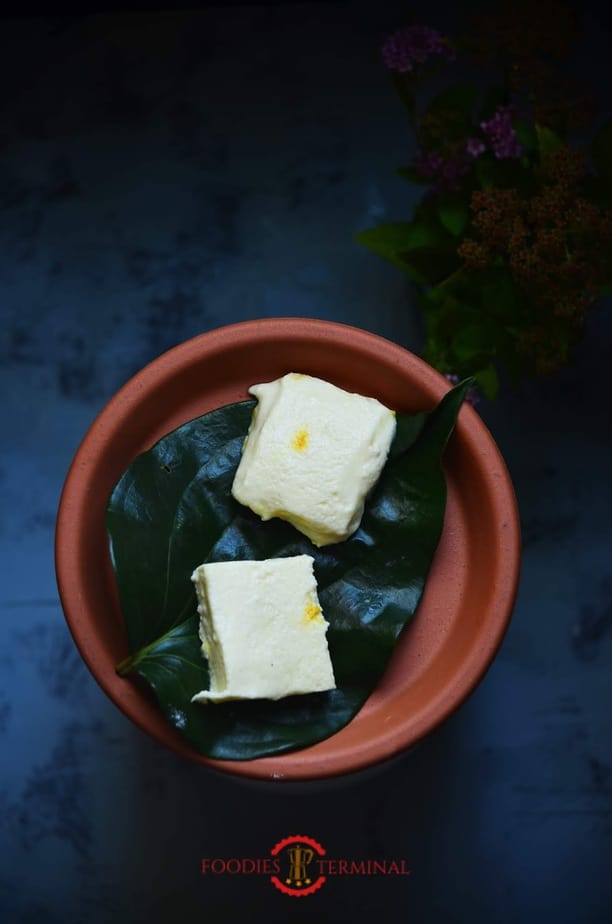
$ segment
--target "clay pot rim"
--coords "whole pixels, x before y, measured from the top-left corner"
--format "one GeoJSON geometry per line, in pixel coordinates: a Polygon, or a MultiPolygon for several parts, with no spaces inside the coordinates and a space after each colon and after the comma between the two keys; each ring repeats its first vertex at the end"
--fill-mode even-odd
{"type": "Polygon", "coordinates": [[[79,555],[72,541],[75,526],[85,514],[84,483],[99,459],[100,448],[118,435],[146,395],[169,384],[178,369],[233,344],[281,343],[294,336],[299,340],[327,341],[379,359],[383,353],[387,363],[401,365],[431,401],[438,401],[448,389],[448,381],[423,361],[400,346],[377,335],[349,325],[312,318],[290,317],[245,321],[211,330],[178,345],[146,365],[115,394],[94,420],[78,448],[67,475],[58,510],[55,551],[58,587],[67,623],[81,656],[110,699],[139,727],[175,752],[228,774],[262,780],[312,780],[352,773],[383,762],[416,743],[458,708],[483,677],[498,650],[510,620],[518,588],[521,546],[519,516],[511,480],[496,444],[478,414],[470,406],[462,406],[457,426],[474,460],[488,459],[488,470],[480,468],[496,517],[504,520],[503,546],[498,549],[501,571],[496,580],[497,594],[490,618],[477,639],[460,675],[445,685],[441,681],[439,694],[427,703],[408,725],[390,728],[383,745],[365,739],[357,746],[343,747],[340,732],[315,746],[287,754],[245,761],[217,761],[198,754],[169,726],[153,728],[139,707],[140,691],[132,691],[128,697],[118,686],[129,683],[101,664],[99,654],[88,645],[86,623],[82,608],[88,576],[78,570],[79,555]]]}

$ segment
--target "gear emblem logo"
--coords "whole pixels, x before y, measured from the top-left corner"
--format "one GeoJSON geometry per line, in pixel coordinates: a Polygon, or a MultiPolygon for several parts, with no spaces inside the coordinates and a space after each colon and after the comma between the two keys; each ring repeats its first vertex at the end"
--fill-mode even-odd
{"type": "Polygon", "coordinates": [[[271,855],[278,861],[280,868],[278,875],[271,876],[271,881],[278,890],[287,895],[295,897],[301,897],[313,894],[325,883],[326,877],[318,873],[318,867],[317,858],[325,857],[326,851],[316,840],[307,836],[295,835],[279,841],[271,851],[271,855]]]}

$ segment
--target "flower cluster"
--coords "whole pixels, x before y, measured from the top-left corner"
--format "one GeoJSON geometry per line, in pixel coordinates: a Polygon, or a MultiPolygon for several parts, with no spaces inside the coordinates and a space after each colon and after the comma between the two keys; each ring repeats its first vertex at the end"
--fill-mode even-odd
{"type": "Polygon", "coordinates": [[[421,139],[426,146],[418,155],[414,164],[415,168],[422,177],[431,180],[433,188],[437,193],[447,190],[459,191],[462,177],[470,171],[471,162],[490,149],[497,159],[514,159],[522,156],[523,150],[518,141],[512,123],[512,112],[510,107],[499,106],[491,119],[480,123],[484,138],[473,135],[456,142],[448,142],[447,135],[453,136],[456,132],[453,113],[444,111],[424,116],[421,121],[421,139]]]}
{"type": "Polygon", "coordinates": [[[487,138],[496,159],[517,158],[521,157],[523,150],[517,138],[512,123],[512,112],[509,106],[499,106],[490,120],[480,122],[480,127],[487,138]]]}
{"type": "Polygon", "coordinates": [[[447,40],[436,30],[428,26],[414,25],[408,28],[398,31],[387,37],[381,49],[383,60],[386,67],[400,73],[409,73],[414,71],[417,66],[422,65],[433,56],[453,57],[453,52],[447,40]]]}
{"type": "Polygon", "coordinates": [[[593,96],[562,63],[578,38],[577,18],[566,0],[502,0],[475,15],[467,35],[454,41],[429,26],[414,25],[387,37],[381,55],[407,112],[415,136],[416,158],[401,175],[426,187],[411,220],[368,230],[366,245],[405,266],[411,278],[419,279],[419,303],[426,317],[426,358],[451,380],[473,373],[484,395],[493,398],[498,388],[497,369],[504,366],[512,379],[526,372],[547,373],[566,363],[596,296],[612,288],[612,215],[609,181],[612,159],[612,118],[594,131],[588,160],[576,152],[589,143],[573,136],[575,128],[593,127],[593,96]],[[424,75],[437,72],[429,64],[453,56],[453,46],[470,55],[473,64],[486,64],[492,83],[487,89],[480,80],[452,81],[421,91],[424,75]]]}
{"type": "Polygon", "coordinates": [[[415,168],[422,177],[431,180],[434,189],[438,192],[446,190],[458,190],[460,186],[460,179],[467,171],[467,165],[464,160],[452,153],[445,158],[437,151],[433,150],[428,152],[421,152],[415,162],[415,168]]]}
{"type": "Polygon", "coordinates": [[[468,137],[465,142],[465,150],[468,155],[473,158],[476,158],[486,151],[486,146],[480,138],[474,137],[468,137]]]}
{"type": "Polygon", "coordinates": [[[464,240],[457,250],[467,270],[474,271],[501,265],[509,269],[514,283],[532,305],[533,323],[518,336],[517,347],[532,358],[539,372],[551,371],[567,360],[568,338],[566,329],[582,327],[585,312],[595,300],[598,285],[605,279],[608,255],[612,246],[612,212],[599,209],[580,194],[580,183],[585,173],[584,162],[564,144],[544,161],[539,193],[523,197],[517,190],[494,187],[475,191],[471,198],[473,236],[464,240]]]}

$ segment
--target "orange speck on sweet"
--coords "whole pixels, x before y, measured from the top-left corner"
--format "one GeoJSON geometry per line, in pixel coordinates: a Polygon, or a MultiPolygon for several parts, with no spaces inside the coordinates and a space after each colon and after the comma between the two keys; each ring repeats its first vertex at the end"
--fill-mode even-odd
{"type": "Polygon", "coordinates": [[[309,602],[306,606],[302,619],[302,624],[307,625],[313,622],[317,622],[321,621],[321,607],[317,603],[309,602]]]}
{"type": "Polygon", "coordinates": [[[307,449],[309,440],[309,434],[307,429],[303,428],[298,430],[293,437],[291,444],[293,449],[298,452],[302,452],[307,449]]]}

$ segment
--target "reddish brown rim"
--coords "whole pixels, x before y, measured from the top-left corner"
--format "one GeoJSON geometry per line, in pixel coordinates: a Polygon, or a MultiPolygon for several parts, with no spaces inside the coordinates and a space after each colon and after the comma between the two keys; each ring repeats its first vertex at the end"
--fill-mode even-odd
{"type": "MultiPolygon", "coordinates": [[[[449,662],[446,650],[431,651],[434,685],[422,685],[426,695],[414,703],[402,688],[401,669],[406,649],[406,663],[417,663],[409,651],[411,642],[402,638],[389,674],[358,716],[336,735],[312,747],[289,754],[247,761],[215,761],[198,754],[167,723],[139,687],[117,675],[113,667],[127,652],[123,630],[115,630],[110,641],[100,613],[118,611],[104,534],[103,512],[110,490],[136,452],[124,454],[123,445],[140,445],[140,452],[178,424],[213,407],[245,397],[248,383],[229,382],[222,390],[211,387],[198,401],[183,401],[177,418],[163,412],[160,395],[172,395],[180,374],[205,364],[224,362],[223,358],[261,349],[273,357],[293,347],[314,357],[303,370],[326,377],[323,357],[344,357],[347,370],[362,362],[367,370],[379,370],[383,391],[397,382],[412,386],[405,411],[433,405],[448,389],[448,383],[435,370],[400,346],[368,332],[345,325],[315,319],[281,318],[244,322],[205,333],[170,350],[143,369],[116,394],[95,420],[82,442],[68,472],[59,507],[56,532],[56,571],[61,601],[73,639],[91,672],[113,702],[144,731],[180,754],[214,768],[241,776],[263,779],[304,780],[336,776],[366,768],[391,757],[414,744],[452,713],[477,685],[491,663],[507,628],[516,596],[520,561],[520,532],[517,505],[508,472],[493,439],[476,412],[469,406],[462,407],[453,441],[453,459],[461,472],[470,470],[462,485],[476,484],[491,527],[482,542],[493,568],[489,583],[480,593],[483,613],[459,663],[449,662]],[[142,408],[159,403],[160,411],[158,426],[142,420],[142,408]],[[102,541],[107,552],[102,576],[92,570],[93,552],[100,554],[102,541]],[[406,703],[410,706],[408,715],[401,714],[406,703]]],[[[449,487],[449,519],[418,614],[435,611],[435,588],[453,550],[461,556],[461,545],[471,540],[460,518],[471,505],[456,498],[451,464],[449,487]]],[[[337,384],[351,385],[349,371],[337,384]]]]}

